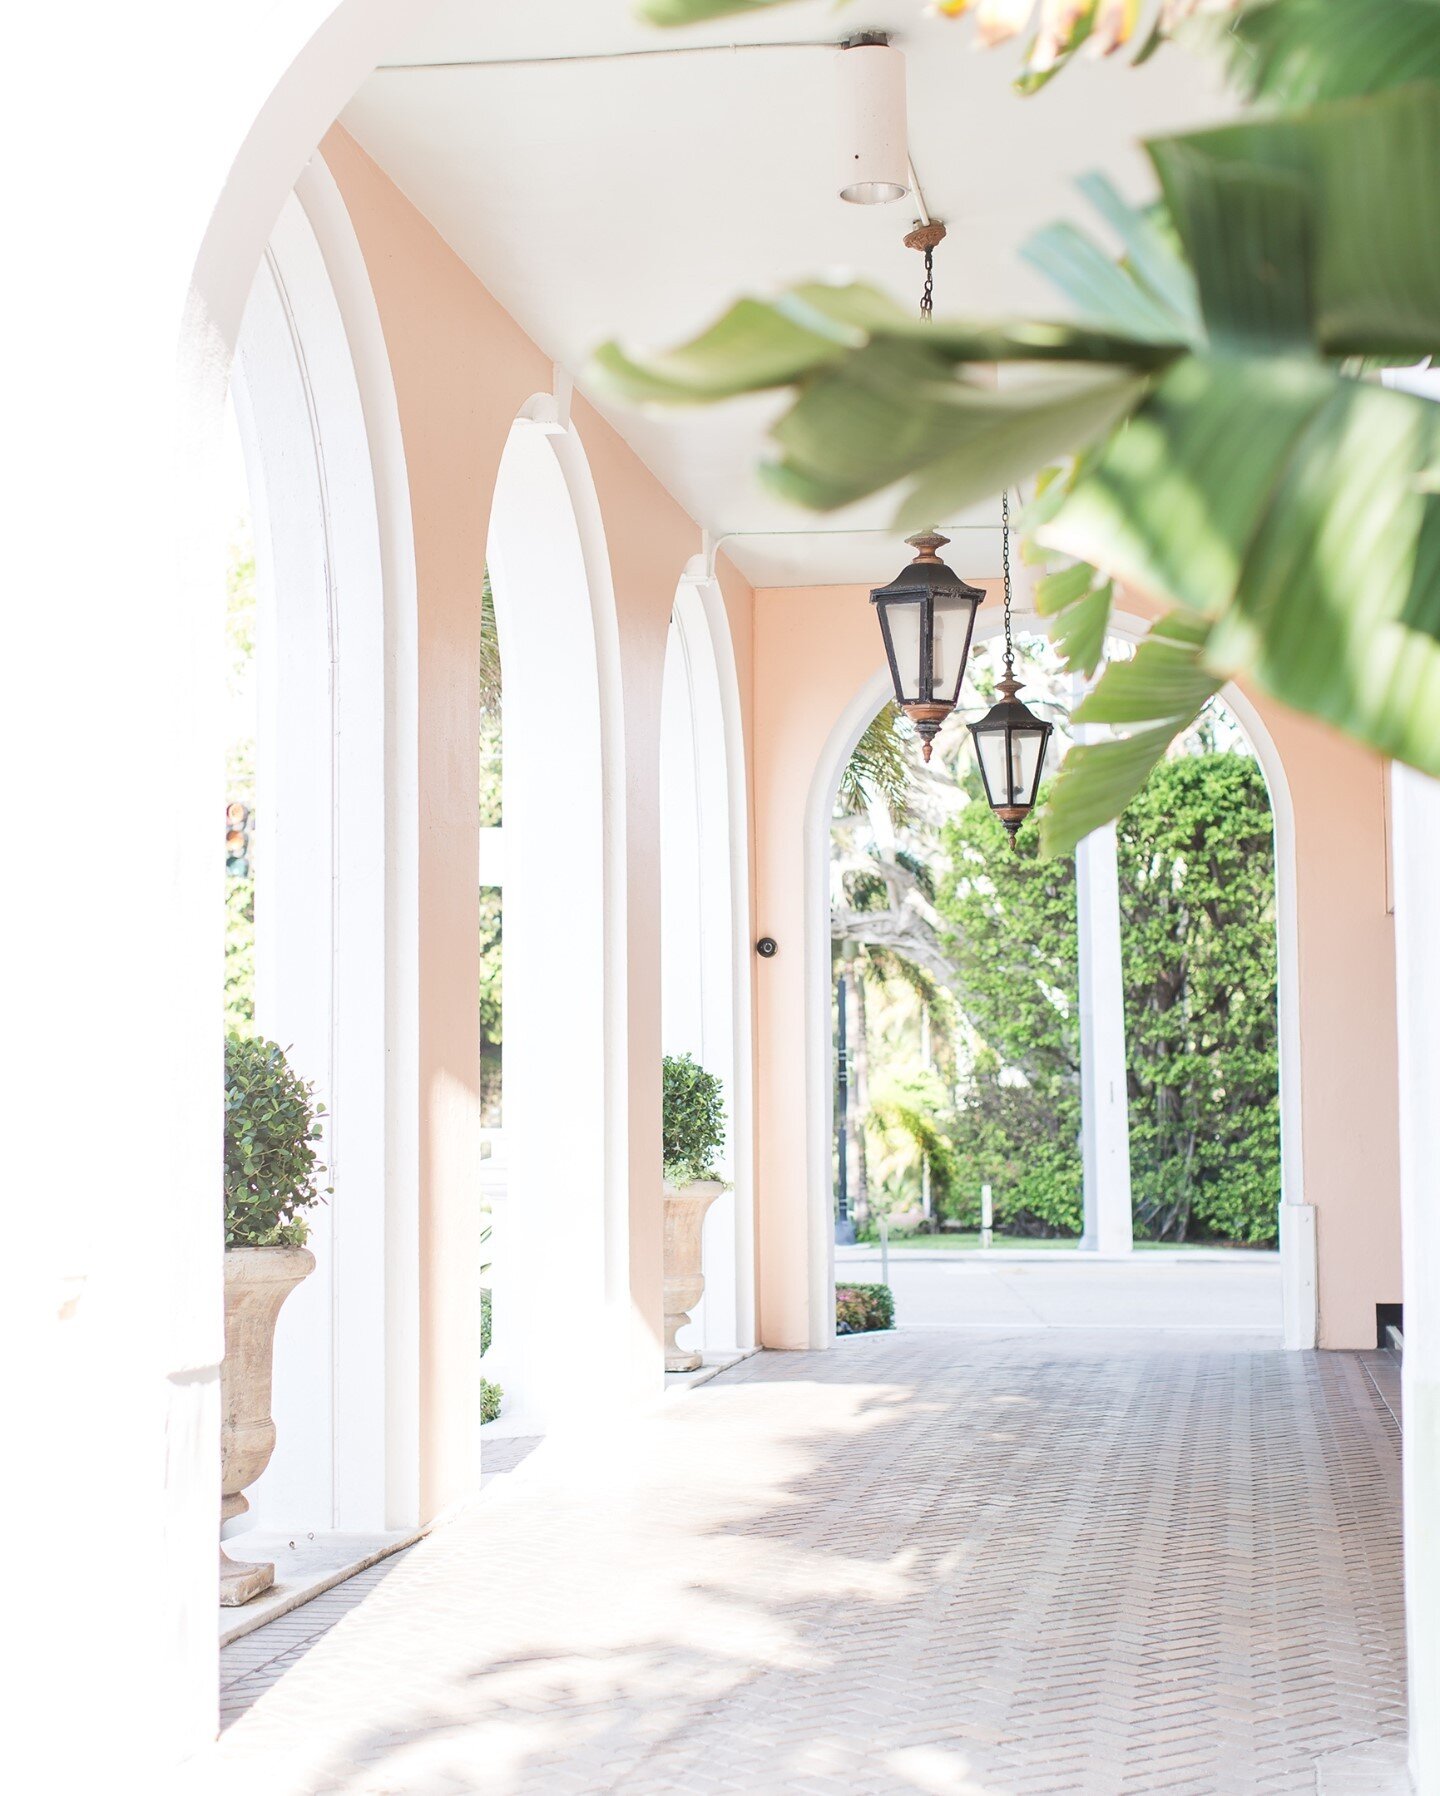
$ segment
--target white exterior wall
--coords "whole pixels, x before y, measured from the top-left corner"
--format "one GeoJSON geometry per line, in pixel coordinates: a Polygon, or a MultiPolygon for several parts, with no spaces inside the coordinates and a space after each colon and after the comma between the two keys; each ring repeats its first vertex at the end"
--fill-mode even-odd
{"type": "Polygon", "coordinates": [[[1403,768],[1393,769],[1393,849],[1400,1099],[1404,1336],[1403,1379],[1405,1563],[1411,1767],[1418,1796],[1440,1793],[1440,1531],[1435,1524],[1440,1505],[1440,927],[1440,783],[1403,768]]]}

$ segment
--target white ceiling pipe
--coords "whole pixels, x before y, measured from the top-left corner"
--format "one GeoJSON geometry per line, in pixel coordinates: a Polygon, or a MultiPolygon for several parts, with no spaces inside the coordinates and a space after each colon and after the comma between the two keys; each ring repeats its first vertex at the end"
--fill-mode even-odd
{"type": "Polygon", "coordinates": [[[901,199],[909,190],[905,61],[903,54],[879,37],[861,37],[842,47],[838,57],[840,94],[841,164],[840,198],[856,204],[875,204],[901,199]]]}

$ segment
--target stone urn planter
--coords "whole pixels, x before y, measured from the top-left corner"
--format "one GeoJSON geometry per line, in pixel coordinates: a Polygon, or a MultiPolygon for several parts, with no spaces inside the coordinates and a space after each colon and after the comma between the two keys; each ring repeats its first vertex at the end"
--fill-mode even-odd
{"type": "Polygon", "coordinates": [[[695,1180],[675,1188],[667,1183],[664,1188],[664,1258],[665,1372],[684,1372],[698,1369],[703,1362],[700,1352],[680,1349],[676,1343],[676,1332],[691,1320],[690,1313],[706,1288],[702,1267],[702,1237],[704,1218],[710,1206],[726,1189],[719,1180],[695,1180]]]}
{"type": "MultiPolygon", "coordinates": [[[[316,1257],[304,1247],[234,1247],[225,1252],[225,1352],[221,1370],[222,1524],[245,1512],[249,1506],[243,1492],[259,1478],[270,1461],[277,1437],[271,1407],[274,1334],[279,1312],[288,1294],[314,1269],[316,1257]]],[[[222,1543],[220,1550],[220,1605],[240,1606],[272,1586],[274,1579],[273,1563],[238,1563],[227,1556],[222,1543]]]]}

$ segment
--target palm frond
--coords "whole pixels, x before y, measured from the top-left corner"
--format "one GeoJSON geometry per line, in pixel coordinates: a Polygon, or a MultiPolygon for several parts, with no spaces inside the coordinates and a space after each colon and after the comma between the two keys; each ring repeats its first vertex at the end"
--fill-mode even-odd
{"type": "Polygon", "coordinates": [[[897,705],[889,703],[870,721],[842,771],[837,803],[842,814],[850,816],[863,815],[875,802],[883,805],[894,821],[902,821],[909,809],[912,774],[904,742],[896,728],[900,715],[897,705]]]}

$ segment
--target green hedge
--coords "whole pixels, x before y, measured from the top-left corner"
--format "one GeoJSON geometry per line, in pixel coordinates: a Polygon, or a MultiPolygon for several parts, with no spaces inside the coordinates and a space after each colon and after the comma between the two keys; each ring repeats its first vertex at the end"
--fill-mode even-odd
{"type": "Polygon", "coordinates": [[[836,1284],[836,1335],[849,1335],[894,1327],[894,1298],[889,1286],[881,1284],[836,1284]]]}
{"type": "MultiPolygon", "coordinates": [[[[1248,755],[1215,748],[1162,761],[1117,825],[1127,1056],[1131,1175],[1136,1235],[1153,1240],[1273,1243],[1280,1192],[1273,820],[1262,772],[1248,755]]],[[[1077,935],[1073,860],[1039,861],[1034,831],[1022,831],[1014,853],[971,776],[971,802],[945,824],[942,841],[950,866],[937,899],[956,971],[952,992],[972,1042],[959,1108],[935,1118],[944,1144],[942,1175],[933,1185],[940,1216],[974,1228],[982,1184],[993,1187],[995,1225],[1010,1235],[1075,1236],[1083,1224],[1077,935]]]]}

